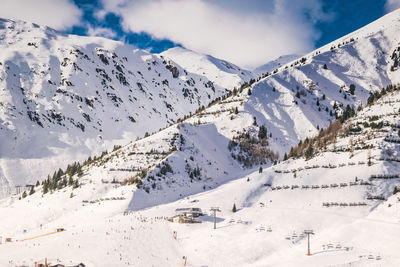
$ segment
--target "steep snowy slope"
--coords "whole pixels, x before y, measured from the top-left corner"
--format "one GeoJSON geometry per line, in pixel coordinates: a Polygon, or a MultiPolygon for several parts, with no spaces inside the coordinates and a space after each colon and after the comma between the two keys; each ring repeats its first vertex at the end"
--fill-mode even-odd
{"type": "Polygon", "coordinates": [[[347,105],[357,107],[365,104],[370,92],[380,90],[390,84],[397,84],[400,80],[400,74],[398,64],[398,58],[400,43],[400,9],[389,14],[357,31],[335,41],[313,52],[276,69],[265,78],[255,84],[250,98],[245,104],[245,110],[256,117],[259,123],[264,123],[274,136],[283,136],[283,142],[272,142],[271,146],[278,150],[281,154],[306,137],[317,133],[319,128],[324,128],[335,119],[335,113],[340,114],[347,105]]]}
{"type": "Polygon", "coordinates": [[[181,47],[175,47],[160,53],[162,55],[171,59],[190,72],[205,76],[214,83],[224,88],[232,89],[235,87],[239,88],[244,81],[248,82],[253,78],[257,78],[252,73],[224,60],[218,59],[208,55],[204,55],[181,47]]]}
{"type": "MultiPolygon", "coordinates": [[[[98,155],[100,151],[159,130],[191,113],[227,92],[227,88],[238,87],[240,81],[249,81],[252,74],[224,61],[176,47],[156,56],[120,43],[100,38],[85,38],[61,35],[50,29],[24,23],[3,20],[1,24],[0,81],[1,94],[0,137],[7,141],[0,147],[0,179],[2,184],[8,185],[8,190],[15,185],[30,183],[41,179],[56,169],[76,160],[81,160],[89,155],[98,155]]],[[[397,33],[400,28],[399,11],[395,11],[377,21],[299,59],[282,66],[253,83],[250,90],[246,87],[239,95],[240,100],[227,99],[231,109],[225,109],[223,103],[214,107],[213,113],[224,113],[218,124],[207,110],[202,117],[207,123],[215,123],[218,132],[229,139],[243,132],[256,130],[263,124],[268,132],[268,147],[278,153],[281,157],[300,141],[326,127],[349,105],[356,109],[366,103],[369,93],[399,81],[399,42],[397,33]]]]}
{"type": "MultiPolygon", "coordinates": [[[[217,146],[223,143],[210,125],[195,125],[183,124],[178,128],[173,127],[117,150],[101,159],[83,167],[83,175],[79,180],[80,186],[73,190],[69,185],[42,197],[41,186],[35,187],[36,192],[20,200],[15,196],[2,200],[0,211],[6,215],[0,224],[0,231],[4,237],[12,238],[12,242],[0,245],[0,263],[5,266],[32,265],[34,261],[43,262],[45,257],[53,263],[75,264],[82,262],[88,266],[105,266],[109,265],[128,266],[173,266],[182,265],[186,256],[188,266],[396,266],[400,264],[399,256],[400,206],[399,193],[394,194],[396,187],[400,188],[399,167],[400,150],[398,132],[399,128],[400,89],[389,88],[385,95],[347,121],[332,134],[337,138],[327,139],[326,148],[318,149],[318,140],[310,143],[315,149],[309,160],[292,158],[259,173],[258,169],[245,174],[233,163],[223,158],[223,149],[217,146]],[[179,177],[179,157],[183,157],[198,156],[195,161],[205,170],[201,157],[221,159],[212,163],[207,171],[216,171],[215,167],[229,166],[230,176],[243,177],[192,196],[199,181],[194,181],[190,193],[183,179],[177,178],[175,184],[170,179],[171,189],[152,188],[149,194],[133,185],[120,185],[111,181],[122,177],[122,164],[135,163],[134,159],[142,158],[138,165],[143,166],[162,155],[167,156],[175,176],[179,177]],[[162,217],[175,215],[175,208],[198,207],[209,214],[198,218],[203,222],[199,224],[181,224],[165,221],[162,217]],[[181,194],[178,201],[152,207],[145,205],[152,201],[157,204],[154,195],[181,194]],[[184,140],[175,135],[178,150],[163,154],[154,152],[168,151],[175,133],[184,134],[184,140]],[[303,230],[313,230],[315,234],[311,236],[311,256],[307,256],[307,240],[303,230]],[[209,211],[210,207],[218,207],[222,210],[217,215],[217,229],[213,230],[213,217],[209,211]],[[61,226],[66,231],[48,235],[61,226]],[[106,174],[109,166],[116,169],[106,174]],[[237,208],[237,212],[232,212],[233,203],[237,208]],[[149,209],[137,210],[140,205],[149,209]],[[163,134],[163,142],[156,142],[163,134]]],[[[155,175],[153,180],[173,178],[155,175]]]]}
{"type": "MultiPolygon", "coordinates": [[[[184,117],[228,92],[228,88],[236,86],[251,74],[226,76],[222,85],[212,83],[217,78],[209,79],[200,72],[193,73],[161,55],[154,55],[122,43],[101,38],[83,37],[61,34],[49,28],[19,21],[0,20],[0,138],[2,142],[0,149],[0,182],[3,193],[13,189],[15,185],[24,185],[41,179],[54,170],[76,160],[81,160],[111,148],[116,144],[122,144],[163,128],[184,117]]],[[[226,66],[219,65],[212,70],[217,72],[219,67],[227,68],[230,64],[226,62],[226,66]]],[[[197,60],[198,64],[209,64],[197,60]]]]}

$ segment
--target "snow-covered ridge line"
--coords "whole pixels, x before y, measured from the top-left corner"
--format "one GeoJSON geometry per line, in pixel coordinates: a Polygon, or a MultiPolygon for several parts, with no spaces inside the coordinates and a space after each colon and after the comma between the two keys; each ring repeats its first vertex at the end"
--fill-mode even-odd
{"type": "MultiPolygon", "coordinates": [[[[360,39],[368,39],[377,35],[377,38],[382,33],[389,28],[396,28],[400,21],[400,9],[390,12],[389,13],[378,19],[366,25],[361,28],[354,31],[335,40],[304,55],[298,56],[292,60],[286,62],[280,66],[279,65],[275,68],[268,71],[268,77],[270,74],[275,74],[288,68],[292,68],[304,64],[317,55],[323,53],[335,50],[343,46],[347,45],[360,39]]],[[[396,41],[400,42],[400,39],[395,36],[390,37],[396,41]]],[[[264,76],[267,75],[267,73],[264,73],[264,76]]],[[[294,56],[288,56],[289,58],[294,56]]]]}
{"type": "MultiPolygon", "coordinates": [[[[393,49],[397,49],[397,44],[391,40],[391,33],[397,29],[398,25],[394,24],[389,26],[386,32],[381,33],[386,37],[371,43],[369,38],[347,44],[334,52],[329,51],[325,53],[314,56],[311,62],[299,67],[288,69],[260,81],[247,88],[237,96],[233,95],[227,99],[210,107],[193,117],[187,117],[187,122],[215,125],[218,133],[230,139],[245,129],[255,130],[264,125],[268,133],[268,144],[271,149],[278,152],[281,157],[300,141],[308,137],[316,135],[321,128],[325,128],[339,116],[349,106],[355,109],[366,103],[369,93],[389,84],[397,72],[390,70],[388,65],[393,61],[391,56],[393,49]],[[369,74],[365,78],[360,71],[361,65],[365,69],[362,71],[369,74]]],[[[179,48],[168,52],[173,54],[183,50],[179,48]]],[[[186,64],[190,64],[189,55],[186,59],[186,64]]],[[[195,54],[194,52],[188,51],[183,54],[195,54]]],[[[202,56],[194,55],[202,60],[202,56]]]]}
{"type": "MultiPolygon", "coordinates": [[[[269,168],[244,172],[224,153],[225,139],[216,130],[227,126],[223,114],[192,118],[192,122],[212,120],[217,123],[195,125],[183,124],[179,127],[171,127],[105,156],[98,168],[92,166],[80,179],[80,188],[65,187],[42,196],[40,185],[33,194],[19,200],[14,196],[0,202],[0,210],[6,214],[0,225],[0,231],[13,240],[1,246],[0,263],[7,263],[11,259],[18,265],[47,257],[50,262],[82,262],[90,266],[122,262],[127,266],[143,266],[149,263],[156,265],[176,266],[184,255],[192,265],[245,266],[304,266],[347,265],[373,266],[381,264],[385,266],[397,266],[400,262],[397,256],[399,236],[393,234],[399,231],[399,196],[395,189],[400,183],[395,174],[400,173],[399,163],[380,158],[389,154],[397,158],[400,152],[394,138],[385,139],[398,133],[400,98],[399,91],[391,91],[347,121],[351,127],[360,126],[361,130],[337,138],[336,143],[331,143],[308,161],[303,158],[291,159],[269,168]],[[149,194],[133,185],[119,186],[112,181],[123,173],[124,166],[145,166],[149,159],[159,157],[169,148],[174,137],[178,149],[169,155],[167,162],[175,173],[172,177],[166,164],[160,163],[160,176],[154,175],[155,188],[151,188],[149,194]],[[162,219],[174,216],[176,208],[200,208],[207,214],[211,207],[219,207],[221,211],[217,215],[217,229],[213,229],[213,218],[210,214],[198,218],[200,224],[179,224],[162,219]],[[199,164],[202,181],[183,179],[186,163],[192,168],[199,164]],[[303,232],[306,228],[314,231],[311,241],[311,256],[307,256],[307,239],[303,232]],[[67,231],[43,238],[21,241],[31,237],[40,236],[62,227],[67,231]],[[202,184],[212,185],[216,182],[225,183],[213,186],[213,190],[201,189],[202,184]],[[227,180],[219,179],[224,171],[230,172],[227,180]],[[382,128],[374,128],[372,122],[379,124],[383,121],[382,128]],[[111,166],[122,171],[106,172],[111,166]],[[15,219],[25,223],[16,227],[15,219]],[[101,244],[95,252],[92,248],[94,244],[101,244]],[[230,168],[217,171],[216,166],[230,168]],[[204,180],[209,175],[214,180],[204,180]],[[362,149],[364,143],[370,149],[362,149]],[[24,248],[24,254],[17,253],[24,248]]],[[[234,100],[243,101],[242,96],[236,96],[234,100]]],[[[241,108],[237,116],[244,116],[241,108]]],[[[223,105],[235,105],[235,101],[223,105]]]]}
{"type": "MultiPolygon", "coordinates": [[[[45,177],[55,169],[66,166],[66,162],[80,161],[116,145],[120,145],[165,127],[207,105],[212,101],[224,95],[241,81],[248,81],[253,76],[248,72],[237,77],[231,73],[234,78],[230,85],[228,77],[224,83],[227,88],[214,83],[201,73],[188,71],[175,62],[160,55],[154,55],[119,42],[96,37],[83,37],[61,34],[49,28],[19,21],[0,20],[0,136],[5,145],[0,148],[0,182],[6,190],[14,189],[15,185],[33,184],[40,177],[45,177]]],[[[214,73],[207,73],[213,77],[214,73]]]]}

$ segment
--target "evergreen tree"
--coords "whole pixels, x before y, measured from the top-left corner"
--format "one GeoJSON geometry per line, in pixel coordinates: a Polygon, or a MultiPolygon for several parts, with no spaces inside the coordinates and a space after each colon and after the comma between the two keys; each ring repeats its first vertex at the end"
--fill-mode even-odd
{"type": "Polygon", "coordinates": [[[328,69],[327,65],[325,63],[323,67],[325,70],[328,69]]]}
{"type": "Polygon", "coordinates": [[[284,156],[283,160],[286,161],[288,158],[287,153],[285,153],[284,156]]]}
{"type": "Polygon", "coordinates": [[[356,88],[354,84],[351,84],[350,87],[350,94],[353,95],[354,95],[355,89],[356,88]]]}
{"type": "Polygon", "coordinates": [[[394,187],[393,195],[394,195],[400,192],[400,187],[396,187],[398,186],[394,187]]]}
{"type": "Polygon", "coordinates": [[[35,187],[36,185],[36,187],[40,185],[40,183],[41,182],[37,181],[35,187]]]}
{"type": "Polygon", "coordinates": [[[248,90],[248,96],[251,96],[252,94],[250,87],[248,90]]]}
{"type": "Polygon", "coordinates": [[[236,213],[235,212],[237,211],[236,206],[234,203],[232,210],[232,212],[236,213]]]}
{"type": "Polygon", "coordinates": [[[371,157],[371,152],[369,149],[368,154],[368,164],[367,162],[368,166],[371,166],[372,164],[372,160],[371,162],[372,156],[371,157]]]}
{"type": "Polygon", "coordinates": [[[77,178],[75,181],[74,179],[73,188],[74,189],[75,189],[79,187],[79,182],[77,178]]]}
{"type": "Polygon", "coordinates": [[[28,194],[24,191],[22,195],[22,198],[25,198],[27,195],[28,194]]]}
{"type": "Polygon", "coordinates": [[[263,169],[260,165],[259,172],[260,173],[264,172],[263,171],[263,169]]]}
{"type": "Polygon", "coordinates": [[[74,194],[73,196],[73,192],[71,192],[70,197],[71,198],[73,198],[74,194]]]}
{"type": "Polygon", "coordinates": [[[35,193],[34,187],[32,186],[30,190],[29,195],[31,195],[35,193]]]}
{"type": "Polygon", "coordinates": [[[375,98],[374,94],[370,92],[370,96],[369,96],[367,101],[368,105],[370,105],[374,102],[375,98]]]}
{"type": "Polygon", "coordinates": [[[306,159],[310,159],[312,157],[313,153],[313,149],[311,144],[310,144],[305,152],[305,155],[306,159]]]}
{"type": "Polygon", "coordinates": [[[253,126],[257,126],[257,121],[255,116],[253,116],[253,126]]]}
{"type": "Polygon", "coordinates": [[[83,174],[83,172],[80,164],[78,162],[77,169],[77,173],[78,177],[81,177],[83,174]]]}
{"type": "Polygon", "coordinates": [[[68,186],[72,186],[74,181],[73,182],[73,178],[70,176],[68,180],[68,186]]]}
{"type": "Polygon", "coordinates": [[[46,180],[43,182],[42,189],[43,194],[46,194],[48,191],[48,180],[46,180]]]}
{"type": "Polygon", "coordinates": [[[262,139],[267,137],[267,130],[265,126],[263,125],[262,125],[259,127],[258,138],[262,139]]]}

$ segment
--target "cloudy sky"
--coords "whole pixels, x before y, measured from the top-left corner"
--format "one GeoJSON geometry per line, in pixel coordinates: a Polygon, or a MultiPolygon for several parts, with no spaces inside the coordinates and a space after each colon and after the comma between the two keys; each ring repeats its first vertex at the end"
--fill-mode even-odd
{"type": "Polygon", "coordinates": [[[305,53],[336,39],[358,28],[363,26],[400,6],[400,0],[213,0],[44,0],[1,0],[0,18],[19,19],[49,26],[63,32],[91,36],[101,36],[123,41],[153,52],[159,52],[178,45],[196,51],[212,55],[251,69],[283,55],[305,53]]]}

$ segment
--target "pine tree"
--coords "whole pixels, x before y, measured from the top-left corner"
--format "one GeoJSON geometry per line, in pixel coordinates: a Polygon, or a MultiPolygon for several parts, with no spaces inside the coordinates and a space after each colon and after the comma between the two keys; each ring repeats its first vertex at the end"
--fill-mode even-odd
{"type": "Polygon", "coordinates": [[[43,194],[46,194],[48,191],[48,180],[45,180],[43,183],[42,190],[43,194]]]}
{"type": "Polygon", "coordinates": [[[250,87],[248,90],[248,96],[251,96],[252,94],[250,87]]]}
{"type": "Polygon", "coordinates": [[[73,189],[75,189],[79,187],[79,182],[77,178],[75,181],[74,179],[73,189]]]}
{"type": "Polygon", "coordinates": [[[29,195],[31,195],[35,193],[34,187],[32,186],[30,190],[29,195]]]}
{"type": "Polygon", "coordinates": [[[305,152],[305,156],[307,160],[311,158],[313,154],[313,149],[311,144],[310,144],[305,152]]]}
{"type": "Polygon", "coordinates": [[[36,187],[40,185],[40,183],[41,182],[37,181],[35,187],[36,185],[36,187]]]}
{"type": "Polygon", "coordinates": [[[327,65],[325,63],[323,67],[325,70],[328,69],[327,65]]]}
{"type": "Polygon", "coordinates": [[[232,212],[236,213],[235,212],[237,211],[236,206],[234,203],[232,210],[232,212]]]}
{"type": "Polygon", "coordinates": [[[263,168],[261,166],[259,169],[259,173],[262,173],[263,172],[263,168]]]}
{"type": "Polygon", "coordinates": [[[283,160],[286,161],[288,158],[287,153],[285,153],[284,156],[283,160]]]}
{"type": "Polygon", "coordinates": [[[356,88],[354,84],[351,84],[350,87],[350,94],[353,95],[354,95],[355,89],[356,88]]]}
{"type": "Polygon", "coordinates": [[[267,130],[265,126],[263,125],[262,125],[259,127],[258,138],[262,139],[267,137],[267,130]]]}
{"type": "Polygon", "coordinates": [[[393,195],[398,194],[396,193],[400,192],[400,187],[396,187],[398,186],[394,187],[393,195]]]}
{"type": "Polygon", "coordinates": [[[70,176],[68,180],[68,186],[72,186],[74,181],[73,180],[72,176],[70,176]]]}
{"type": "Polygon", "coordinates": [[[23,198],[27,197],[27,193],[24,191],[22,195],[22,199],[23,198]]]}
{"type": "Polygon", "coordinates": [[[74,197],[73,192],[71,192],[70,197],[71,198],[73,198],[74,197]]]}
{"type": "Polygon", "coordinates": [[[368,166],[371,166],[372,164],[371,157],[372,159],[371,152],[369,149],[368,154],[368,166]]]}

